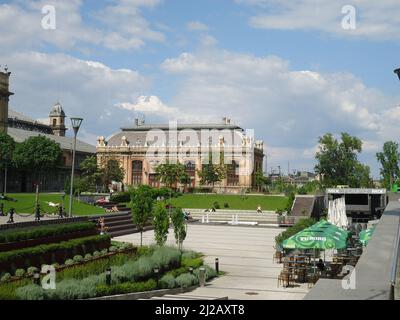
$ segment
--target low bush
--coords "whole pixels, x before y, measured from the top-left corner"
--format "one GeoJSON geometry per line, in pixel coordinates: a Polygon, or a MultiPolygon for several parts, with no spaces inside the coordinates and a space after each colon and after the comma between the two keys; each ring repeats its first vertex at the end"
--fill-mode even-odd
{"type": "Polygon", "coordinates": [[[301,219],[295,224],[291,227],[290,227],[275,237],[275,241],[278,246],[281,246],[283,241],[289,238],[299,232],[311,226],[317,222],[315,220],[311,218],[306,218],[308,219],[301,219]]]}
{"type": "Polygon", "coordinates": [[[67,259],[64,264],[67,266],[70,266],[75,264],[74,260],[72,259],[67,259]]]}
{"type": "Polygon", "coordinates": [[[93,257],[99,257],[100,256],[100,252],[98,251],[94,251],[93,253],[93,257]]]}
{"type": "Polygon", "coordinates": [[[138,292],[143,292],[148,291],[155,290],[157,286],[155,279],[150,279],[143,282],[134,282],[136,283],[126,282],[109,286],[102,284],[96,287],[96,292],[97,296],[106,296],[118,294],[122,294],[138,292]]]}
{"type": "Polygon", "coordinates": [[[170,289],[175,288],[176,285],[175,278],[174,276],[170,274],[165,274],[160,280],[160,287],[164,289],[170,289]]]}
{"type": "Polygon", "coordinates": [[[93,259],[93,258],[92,254],[88,253],[89,254],[85,254],[84,259],[85,261],[89,261],[89,260],[93,259]]]}
{"type": "Polygon", "coordinates": [[[109,248],[109,252],[115,252],[119,249],[115,246],[112,246],[109,248]]]}
{"type": "MultiPolygon", "coordinates": [[[[207,265],[204,265],[203,267],[205,270],[205,280],[207,281],[217,276],[218,275],[215,269],[212,268],[207,265]]],[[[201,270],[197,269],[196,270],[195,269],[193,273],[199,280],[199,275],[200,271],[201,270]]]]}
{"type": "Polygon", "coordinates": [[[5,282],[10,280],[11,278],[11,274],[9,273],[5,273],[1,276],[0,281],[1,282],[5,282]]]}
{"type": "Polygon", "coordinates": [[[63,261],[49,261],[55,259],[55,252],[61,252],[68,257],[73,257],[76,253],[73,252],[78,250],[91,252],[93,248],[100,247],[109,246],[110,240],[110,236],[106,235],[97,235],[95,236],[80,238],[62,242],[42,245],[4,252],[0,252],[0,267],[5,271],[13,271],[14,265],[18,267],[28,267],[32,265],[35,260],[37,265],[45,263],[61,262],[63,261]]]}
{"type": "Polygon", "coordinates": [[[28,267],[27,272],[28,275],[32,275],[36,272],[40,270],[36,267],[32,266],[30,267],[28,267]]]}
{"type": "Polygon", "coordinates": [[[127,203],[131,201],[129,192],[118,192],[120,193],[113,194],[110,199],[111,202],[118,203],[127,203]]]}
{"type": "Polygon", "coordinates": [[[194,285],[198,284],[198,278],[193,274],[187,273],[183,273],[185,274],[182,274],[175,279],[177,285],[182,288],[187,288],[194,285]]]}
{"type": "Polygon", "coordinates": [[[218,209],[220,209],[220,205],[216,200],[213,204],[213,208],[218,209]]]}
{"type": "Polygon", "coordinates": [[[224,208],[229,208],[229,203],[224,203],[224,208]]]}
{"type": "Polygon", "coordinates": [[[73,260],[75,263],[79,263],[83,262],[84,258],[80,255],[77,255],[73,257],[73,260]]]}
{"type": "Polygon", "coordinates": [[[15,273],[15,276],[19,277],[23,277],[25,274],[26,273],[24,269],[17,269],[15,273]]]}
{"type": "Polygon", "coordinates": [[[96,228],[95,223],[91,222],[80,222],[76,223],[59,224],[51,225],[47,225],[34,227],[22,228],[0,231],[0,243],[16,242],[19,241],[35,239],[49,237],[66,234],[74,232],[92,230],[96,228]]]}

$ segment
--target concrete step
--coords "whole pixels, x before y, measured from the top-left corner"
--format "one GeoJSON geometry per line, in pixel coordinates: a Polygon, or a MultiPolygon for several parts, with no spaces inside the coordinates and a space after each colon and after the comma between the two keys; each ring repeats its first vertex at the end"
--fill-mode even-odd
{"type": "Polygon", "coordinates": [[[166,295],[159,297],[153,297],[147,300],[227,300],[227,297],[220,297],[202,296],[190,294],[178,294],[176,295],[166,295]]]}

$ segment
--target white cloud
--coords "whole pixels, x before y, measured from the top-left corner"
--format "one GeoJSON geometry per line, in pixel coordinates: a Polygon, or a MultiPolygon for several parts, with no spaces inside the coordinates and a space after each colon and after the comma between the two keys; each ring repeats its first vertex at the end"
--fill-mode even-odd
{"type": "Polygon", "coordinates": [[[97,12],[90,12],[89,15],[96,17],[100,24],[96,28],[83,19],[81,12],[83,0],[71,0],[67,1],[57,0],[28,0],[23,2],[16,0],[8,4],[0,4],[0,26],[2,33],[0,40],[0,53],[17,49],[39,49],[48,43],[62,49],[76,49],[86,52],[88,46],[99,46],[114,50],[134,50],[143,47],[147,41],[161,42],[166,40],[163,33],[154,29],[150,23],[142,16],[141,7],[151,8],[162,2],[158,0],[132,0],[110,1],[108,6],[101,9],[97,12]],[[45,5],[51,5],[55,7],[56,17],[56,30],[46,30],[42,28],[41,23],[44,16],[41,11],[45,5]]]}
{"type": "Polygon", "coordinates": [[[198,21],[192,21],[187,23],[187,29],[191,31],[207,31],[209,29],[207,25],[198,21]]]}
{"type": "MultiPolygon", "coordinates": [[[[0,61],[7,61],[11,72],[10,89],[16,94],[10,98],[10,107],[33,118],[44,120],[48,115],[52,105],[59,100],[68,116],[80,116],[84,118],[83,126],[86,138],[93,137],[97,135],[106,135],[115,131],[123,125],[130,125],[130,119],[132,111],[116,108],[115,105],[125,101],[131,101],[143,91],[148,90],[151,82],[134,70],[124,69],[113,69],[99,62],[79,59],[63,54],[48,54],[33,52],[28,52],[6,56],[0,55],[0,61]]],[[[95,144],[95,139],[90,143],[95,144]]]]}
{"type": "Polygon", "coordinates": [[[118,107],[127,110],[140,112],[147,113],[154,113],[160,116],[170,115],[174,115],[177,111],[177,109],[169,107],[165,104],[156,96],[141,96],[137,98],[135,103],[124,102],[116,105],[118,107]]]}
{"type": "MultiPolygon", "coordinates": [[[[248,54],[241,54],[215,48],[210,48],[194,53],[183,53],[177,57],[166,59],[161,66],[168,75],[176,75],[180,85],[178,93],[168,103],[179,109],[180,113],[194,121],[218,122],[223,116],[228,116],[246,128],[254,128],[256,137],[264,140],[268,147],[283,153],[279,156],[272,156],[272,161],[284,159],[294,163],[309,164],[309,170],[313,168],[313,158],[318,137],[328,132],[336,133],[345,132],[358,136],[364,140],[382,142],[391,135],[386,133],[397,126],[395,122],[391,123],[387,121],[385,112],[394,105],[395,97],[388,97],[376,89],[367,87],[360,79],[349,73],[322,73],[309,70],[291,70],[288,61],[275,56],[260,57],[248,54]]],[[[375,150],[370,144],[366,144],[366,153],[375,150]]],[[[376,165],[370,158],[372,167],[376,165]]]]}
{"type": "Polygon", "coordinates": [[[307,30],[317,30],[331,34],[347,37],[359,37],[377,40],[381,40],[400,39],[399,31],[400,26],[400,8],[398,0],[383,0],[375,1],[355,0],[351,1],[345,0],[339,0],[335,1],[327,0],[307,0],[289,1],[267,0],[235,0],[236,3],[258,6],[261,12],[250,18],[250,25],[256,28],[288,30],[300,29],[307,30]],[[352,5],[356,10],[356,29],[352,30],[345,30],[342,26],[342,19],[346,16],[342,12],[342,8],[347,5],[352,5]]]}

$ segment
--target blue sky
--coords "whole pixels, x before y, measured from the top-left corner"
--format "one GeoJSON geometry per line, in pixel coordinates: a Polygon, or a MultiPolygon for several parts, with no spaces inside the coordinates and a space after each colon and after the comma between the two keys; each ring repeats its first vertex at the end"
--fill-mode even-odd
{"type": "Polygon", "coordinates": [[[86,119],[80,138],[95,144],[97,136],[107,136],[132,123],[135,116],[145,116],[147,122],[164,122],[168,120],[218,122],[225,115],[244,127],[254,129],[257,137],[265,142],[269,168],[286,167],[288,161],[298,170],[312,170],[318,137],[326,132],[338,134],[343,130],[358,136],[364,141],[364,151],[360,158],[370,166],[375,177],[380,173],[374,156],[385,140],[398,140],[400,130],[397,124],[400,119],[400,83],[392,72],[395,67],[400,66],[399,51],[400,4],[392,0],[373,1],[359,0],[348,1],[312,0],[287,1],[267,0],[118,0],[98,1],[16,0],[0,2],[0,26],[3,35],[0,39],[0,65],[8,64],[12,75],[12,90],[16,93],[11,102],[11,107],[32,117],[44,120],[52,104],[59,99],[68,115],[81,115],[86,119]],[[42,7],[52,5],[56,11],[56,30],[46,30],[41,27],[42,7]],[[346,30],[342,28],[342,7],[349,4],[355,9],[356,29],[346,30]]]}

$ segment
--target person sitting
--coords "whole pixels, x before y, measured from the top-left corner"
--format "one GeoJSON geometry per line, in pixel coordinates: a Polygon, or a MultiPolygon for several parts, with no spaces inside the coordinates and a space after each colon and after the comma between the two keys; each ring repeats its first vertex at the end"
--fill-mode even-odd
{"type": "Polygon", "coordinates": [[[324,263],[322,259],[319,259],[318,263],[316,265],[318,269],[320,272],[324,272],[326,269],[325,263],[324,263]]]}
{"type": "Polygon", "coordinates": [[[262,210],[260,205],[258,205],[257,209],[257,213],[262,213],[262,210]]]}
{"type": "Polygon", "coordinates": [[[190,213],[191,212],[184,211],[184,216],[186,221],[187,220],[188,221],[192,219],[192,217],[190,213]]]}
{"type": "Polygon", "coordinates": [[[117,206],[114,206],[110,209],[105,209],[105,212],[108,213],[112,213],[119,212],[119,210],[117,206]]]}

